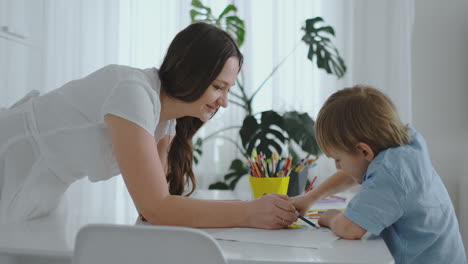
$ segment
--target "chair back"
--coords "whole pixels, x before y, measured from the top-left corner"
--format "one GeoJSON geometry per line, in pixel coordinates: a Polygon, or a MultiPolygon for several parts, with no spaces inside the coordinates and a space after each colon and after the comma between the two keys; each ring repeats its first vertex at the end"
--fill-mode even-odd
{"type": "Polygon", "coordinates": [[[197,229],[191,228],[168,226],[132,226],[101,224],[92,224],[84,227],[79,231],[76,240],[74,254],[71,264],[138,264],[161,263],[169,264],[174,263],[207,263],[226,264],[226,261],[216,240],[203,231],[197,229]]]}

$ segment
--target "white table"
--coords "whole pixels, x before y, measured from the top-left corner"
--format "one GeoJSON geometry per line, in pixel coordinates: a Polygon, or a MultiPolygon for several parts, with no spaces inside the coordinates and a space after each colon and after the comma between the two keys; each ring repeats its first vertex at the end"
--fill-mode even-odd
{"type": "MultiPolygon", "coordinates": [[[[138,216],[130,199],[125,199],[125,205],[120,212],[109,212],[107,207],[89,204],[89,201],[80,201],[68,198],[61,205],[54,213],[47,217],[21,223],[9,224],[0,224],[0,263],[4,264],[15,263],[71,263],[76,235],[82,226],[92,223],[104,223],[133,225],[138,222],[138,216]]],[[[218,241],[229,263],[356,263],[395,263],[383,240],[378,238],[371,240],[358,241],[340,240],[333,242],[332,248],[324,248],[318,249],[289,247],[227,241],[218,241]]],[[[240,197],[231,192],[221,191],[202,191],[195,194],[197,198],[224,199],[231,199],[240,197]]],[[[206,230],[210,233],[214,230],[206,230]]]]}

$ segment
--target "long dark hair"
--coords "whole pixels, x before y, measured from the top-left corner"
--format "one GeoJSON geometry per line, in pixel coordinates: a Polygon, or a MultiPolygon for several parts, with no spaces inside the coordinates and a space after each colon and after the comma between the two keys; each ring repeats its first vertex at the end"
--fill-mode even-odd
{"type": "MultiPolygon", "coordinates": [[[[224,31],[216,26],[201,22],[190,25],[176,35],[169,47],[163,62],[159,70],[159,75],[161,82],[161,89],[169,96],[185,102],[193,102],[201,97],[221,71],[228,58],[236,56],[239,60],[239,69],[242,65],[243,57],[234,40],[224,31]]],[[[194,135],[204,123],[198,118],[186,116],[177,119],[176,134],[171,144],[168,155],[168,173],[167,178],[170,194],[175,195],[182,195],[190,180],[192,189],[186,196],[192,194],[196,186],[192,165],[193,158],[192,139],[194,135]]]]}

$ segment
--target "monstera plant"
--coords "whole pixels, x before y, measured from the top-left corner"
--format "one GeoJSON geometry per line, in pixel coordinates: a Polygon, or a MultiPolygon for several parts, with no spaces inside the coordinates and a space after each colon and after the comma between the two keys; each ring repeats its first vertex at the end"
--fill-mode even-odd
{"type": "MultiPolygon", "coordinates": [[[[292,53],[292,52],[276,65],[260,85],[249,95],[244,85],[242,71],[237,80],[238,91],[231,89],[229,102],[242,108],[246,112],[242,125],[223,128],[204,138],[198,138],[194,146],[196,154],[194,158],[196,163],[202,152],[202,143],[216,137],[221,137],[234,143],[244,157],[250,155],[254,149],[259,153],[264,153],[268,158],[274,151],[281,155],[287,148],[294,161],[298,158],[292,145],[297,145],[305,152],[315,155],[319,154],[320,150],[316,142],[314,131],[314,122],[307,113],[300,113],[293,111],[278,113],[272,110],[257,113],[253,113],[252,106],[254,98],[267,82],[292,53]],[[235,140],[223,137],[220,133],[229,129],[238,129],[241,145],[235,140]]],[[[306,20],[301,28],[305,32],[300,41],[304,42],[308,47],[307,58],[319,68],[340,78],[346,73],[346,67],[344,61],[340,56],[330,39],[336,34],[331,26],[322,25],[323,20],[320,16],[306,20]]],[[[240,47],[243,45],[246,33],[244,21],[237,16],[237,7],[232,4],[227,5],[219,15],[215,16],[210,8],[198,0],[192,0],[190,14],[192,23],[203,22],[214,24],[230,33],[240,47]]],[[[249,169],[246,163],[239,159],[231,161],[230,171],[224,176],[224,180],[211,184],[209,189],[234,189],[241,176],[248,174],[249,169]]]]}

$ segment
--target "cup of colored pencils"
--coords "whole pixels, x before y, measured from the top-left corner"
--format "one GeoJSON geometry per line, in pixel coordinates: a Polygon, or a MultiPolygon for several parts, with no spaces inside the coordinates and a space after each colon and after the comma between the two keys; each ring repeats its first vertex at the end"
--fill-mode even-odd
{"type": "Polygon", "coordinates": [[[307,156],[296,163],[292,171],[289,176],[290,176],[290,180],[287,195],[291,197],[296,196],[301,194],[305,191],[308,179],[308,175],[309,171],[307,168],[316,166],[316,161],[317,157],[311,159],[309,154],[307,156]]]}
{"type": "Polygon", "coordinates": [[[266,157],[263,153],[258,154],[254,149],[252,157],[246,158],[250,168],[250,174],[249,181],[252,188],[254,198],[262,197],[262,195],[270,193],[287,194],[290,179],[290,175],[292,172],[297,173],[303,170],[307,166],[308,158],[302,160],[300,163],[294,164],[291,157],[281,158],[275,151],[270,158],[266,157]]]}

